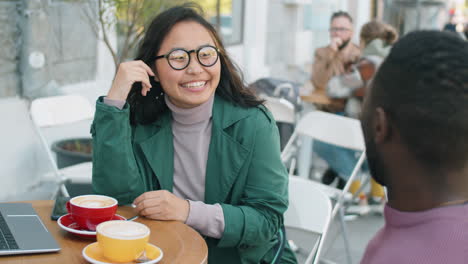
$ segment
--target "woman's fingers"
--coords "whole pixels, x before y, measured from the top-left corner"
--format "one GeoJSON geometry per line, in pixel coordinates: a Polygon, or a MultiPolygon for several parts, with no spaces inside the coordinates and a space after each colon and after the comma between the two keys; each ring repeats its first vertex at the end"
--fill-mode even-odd
{"type": "MultiPolygon", "coordinates": [[[[164,190],[156,191],[147,192],[141,195],[134,200],[134,204],[136,205],[136,209],[139,214],[152,219],[165,220],[186,220],[177,216],[180,214],[179,210],[184,209],[177,205],[178,200],[181,200],[171,193],[164,190]]],[[[182,202],[187,203],[184,199],[182,202]]]]}
{"type": "Polygon", "coordinates": [[[135,69],[135,70],[132,74],[132,83],[139,82],[141,83],[142,87],[141,91],[142,95],[146,96],[146,94],[152,87],[150,82],[148,76],[145,71],[143,71],[140,69],[135,69]]]}
{"type": "Polygon", "coordinates": [[[121,63],[118,68],[118,70],[111,89],[108,94],[108,98],[114,99],[125,100],[130,92],[131,88],[135,82],[142,82],[142,88],[141,92],[145,97],[151,88],[151,84],[148,76],[154,76],[154,74],[150,67],[143,62],[144,61],[138,60],[140,61],[132,61],[121,63]]]}
{"type": "Polygon", "coordinates": [[[144,69],[147,74],[151,76],[155,76],[154,72],[151,69],[147,64],[140,60],[138,61],[137,61],[140,66],[144,69]]]}
{"type": "Polygon", "coordinates": [[[142,194],[136,198],[135,199],[133,203],[134,204],[138,207],[143,202],[148,199],[150,199],[156,197],[159,191],[150,191],[142,194]]]}
{"type": "Polygon", "coordinates": [[[148,207],[140,211],[140,215],[146,216],[151,215],[159,215],[163,214],[163,209],[161,205],[155,204],[154,206],[150,207],[148,207]]]}
{"type": "Polygon", "coordinates": [[[146,85],[147,87],[151,88],[152,86],[150,82],[150,81],[147,70],[141,67],[134,69],[139,73],[140,79],[140,81],[146,85]]]}
{"type": "Polygon", "coordinates": [[[135,82],[141,82],[142,86],[141,94],[145,97],[152,87],[148,74],[153,74],[152,71],[148,73],[148,70],[151,70],[147,65],[142,62],[136,65],[139,66],[134,68],[135,72],[134,74],[136,79],[135,78],[135,82]]]}

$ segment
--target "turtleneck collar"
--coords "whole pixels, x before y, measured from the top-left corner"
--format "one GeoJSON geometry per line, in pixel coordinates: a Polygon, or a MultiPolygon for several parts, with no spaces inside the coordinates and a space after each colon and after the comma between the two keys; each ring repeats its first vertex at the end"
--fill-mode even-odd
{"type": "Polygon", "coordinates": [[[183,124],[187,125],[194,124],[210,119],[212,115],[212,110],[214,99],[214,94],[204,103],[198,106],[191,108],[181,108],[176,106],[171,102],[166,93],[165,97],[165,101],[169,109],[171,110],[174,121],[183,124]]]}

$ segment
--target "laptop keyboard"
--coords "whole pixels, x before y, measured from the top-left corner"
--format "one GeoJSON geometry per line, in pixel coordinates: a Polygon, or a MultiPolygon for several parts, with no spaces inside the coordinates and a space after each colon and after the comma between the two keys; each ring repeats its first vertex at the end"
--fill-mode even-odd
{"type": "Polygon", "coordinates": [[[17,249],[19,248],[5,220],[0,211],[0,250],[17,249]]]}

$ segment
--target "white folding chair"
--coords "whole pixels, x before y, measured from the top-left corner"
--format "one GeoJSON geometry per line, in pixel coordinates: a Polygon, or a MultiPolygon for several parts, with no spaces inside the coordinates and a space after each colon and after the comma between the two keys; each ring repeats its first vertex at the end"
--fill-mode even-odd
{"type": "Polygon", "coordinates": [[[300,251],[307,249],[307,257],[304,263],[318,263],[331,218],[332,207],[330,199],[323,191],[318,188],[316,183],[310,180],[293,176],[289,178],[289,206],[284,215],[284,221],[291,247],[297,244],[296,250],[298,259],[303,260],[299,255],[300,251]],[[317,238],[315,243],[312,242],[316,236],[317,238]]]}
{"type": "MultiPolygon", "coordinates": [[[[292,156],[290,152],[293,151],[294,145],[299,136],[304,136],[337,146],[361,152],[360,156],[353,170],[351,175],[343,189],[341,190],[325,185],[317,183],[332,199],[336,201],[333,207],[332,216],[332,220],[340,211],[340,222],[343,230],[342,234],[345,241],[345,247],[349,263],[351,262],[351,258],[347,233],[344,218],[344,211],[343,204],[345,197],[349,200],[352,196],[348,192],[352,182],[355,180],[365,159],[365,144],[359,120],[319,111],[313,111],[304,115],[298,122],[295,130],[289,141],[283,150],[281,156],[284,163],[288,162],[287,159],[292,156]]],[[[289,168],[290,176],[291,176],[295,168],[289,168]]],[[[294,160],[290,165],[295,166],[294,160]]]]}
{"type": "Polygon", "coordinates": [[[65,181],[71,181],[77,183],[87,183],[91,184],[92,174],[92,162],[87,162],[59,169],[43,130],[54,127],[62,126],[93,119],[94,113],[94,109],[90,103],[85,97],[78,95],[66,95],[62,96],[45,97],[36,99],[31,102],[30,113],[34,126],[43,146],[53,170],[54,179],[59,183],[59,189],[65,196],[69,196],[68,192],[65,186],[65,181]]]}
{"type": "Polygon", "coordinates": [[[265,106],[269,109],[278,125],[278,127],[280,134],[280,142],[281,148],[284,148],[287,143],[289,139],[287,137],[293,132],[296,122],[297,118],[297,114],[294,105],[289,101],[283,98],[270,97],[265,95],[261,95],[261,98],[265,100],[265,106]]]}
{"type": "Polygon", "coordinates": [[[270,111],[273,115],[276,121],[277,122],[281,122],[291,124],[295,124],[296,120],[296,115],[295,111],[294,106],[292,103],[285,99],[281,98],[277,98],[273,97],[264,96],[262,97],[265,101],[265,105],[270,111]]]}

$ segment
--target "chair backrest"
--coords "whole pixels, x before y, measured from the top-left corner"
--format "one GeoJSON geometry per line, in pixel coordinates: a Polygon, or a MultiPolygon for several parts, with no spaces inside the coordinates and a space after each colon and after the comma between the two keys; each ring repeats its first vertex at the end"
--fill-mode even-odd
{"type": "Polygon", "coordinates": [[[359,120],[334,114],[318,111],[313,111],[308,113],[299,120],[295,130],[299,135],[303,135],[311,137],[316,140],[346,148],[361,151],[365,151],[365,144],[360,123],[359,120]]]}
{"type": "Polygon", "coordinates": [[[295,124],[296,119],[296,115],[294,105],[290,102],[283,98],[277,98],[273,97],[263,96],[263,99],[265,99],[265,105],[270,111],[274,117],[276,121],[277,122],[281,122],[291,124],[295,124]]]}
{"type": "MultiPolygon", "coordinates": [[[[311,137],[312,139],[317,140],[337,146],[362,152],[347,182],[340,193],[334,206],[332,214],[332,219],[336,215],[342,206],[344,198],[347,194],[352,182],[354,181],[365,159],[365,144],[361,126],[359,120],[351,118],[328,113],[320,111],[313,111],[304,115],[297,123],[295,131],[281,153],[281,157],[284,163],[291,156],[291,152],[294,148],[294,145],[299,135],[311,137]]],[[[295,168],[290,168],[290,176],[294,169],[295,168]]]]}
{"type": "Polygon", "coordinates": [[[58,96],[39,98],[32,101],[30,110],[32,119],[37,127],[47,127],[67,124],[94,118],[94,109],[90,103],[85,97],[78,95],[65,95],[63,96],[58,96]]]}
{"type": "Polygon", "coordinates": [[[332,205],[329,197],[317,186],[315,182],[295,176],[291,176],[289,179],[289,207],[284,216],[285,226],[298,228],[313,232],[319,235],[319,240],[316,247],[313,248],[308,257],[306,263],[315,258],[314,263],[317,263],[322,249],[324,240],[329,226],[332,213],[332,205]]]}
{"type": "Polygon", "coordinates": [[[64,195],[68,197],[68,192],[63,184],[65,179],[63,175],[64,173],[59,171],[58,166],[45,135],[45,129],[54,127],[58,128],[62,126],[75,123],[77,124],[82,121],[92,120],[94,116],[94,109],[88,99],[80,95],[65,95],[61,96],[56,96],[39,98],[32,101],[30,109],[30,114],[36,131],[40,139],[47,156],[48,160],[51,165],[57,180],[60,180],[59,186],[64,195]]]}

